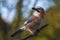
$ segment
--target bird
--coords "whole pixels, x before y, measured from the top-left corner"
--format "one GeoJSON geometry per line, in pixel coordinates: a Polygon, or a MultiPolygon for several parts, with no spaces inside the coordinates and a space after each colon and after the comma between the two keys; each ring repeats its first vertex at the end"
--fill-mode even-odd
{"type": "Polygon", "coordinates": [[[23,26],[18,29],[20,30],[18,30],[10,36],[13,37],[19,33],[20,33],[26,30],[30,32],[30,33],[34,35],[34,31],[39,28],[39,27],[41,23],[44,18],[45,12],[43,8],[41,7],[32,7],[33,13],[29,18],[25,21],[23,26]]]}

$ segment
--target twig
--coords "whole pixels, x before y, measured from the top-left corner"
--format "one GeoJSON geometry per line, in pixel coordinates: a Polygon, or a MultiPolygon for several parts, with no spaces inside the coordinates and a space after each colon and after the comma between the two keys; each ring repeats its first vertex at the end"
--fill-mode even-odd
{"type": "Polygon", "coordinates": [[[34,36],[38,36],[37,35],[41,30],[47,26],[49,25],[47,24],[46,24],[42,26],[34,32],[35,34],[34,35],[30,34],[21,39],[22,40],[28,40],[26,39],[30,38],[34,36]]]}

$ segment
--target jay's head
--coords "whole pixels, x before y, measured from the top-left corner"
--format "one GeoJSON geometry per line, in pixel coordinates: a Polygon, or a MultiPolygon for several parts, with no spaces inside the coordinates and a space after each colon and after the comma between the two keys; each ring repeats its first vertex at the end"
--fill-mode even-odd
{"type": "Polygon", "coordinates": [[[44,15],[44,13],[45,13],[43,8],[42,7],[38,7],[36,8],[34,7],[32,8],[34,11],[33,15],[38,16],[44,15]]]}

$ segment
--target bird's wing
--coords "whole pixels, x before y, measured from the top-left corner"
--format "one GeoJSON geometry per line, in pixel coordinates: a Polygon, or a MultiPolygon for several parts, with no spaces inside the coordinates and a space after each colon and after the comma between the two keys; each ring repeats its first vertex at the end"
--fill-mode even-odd
{"type": "Polygon", "coordinates": [[[33,21],[31,18],[29,19],[28,20],[23,23],[26,24],[27,24],[33,21]]]}
{"type": "Polygon", "coordinates": [[[27,23],[35,22],[38,18],[35,16],[31,16],[28,20],[23,23],[25,24],[29,24],[27,23]]]}

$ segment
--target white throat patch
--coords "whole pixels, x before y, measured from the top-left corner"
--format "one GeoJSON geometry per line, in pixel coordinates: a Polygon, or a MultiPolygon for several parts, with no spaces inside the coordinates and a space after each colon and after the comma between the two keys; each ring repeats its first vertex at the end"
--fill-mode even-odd
{"type": "Polygon", "coordinates": [[[36,11],[34,11],[33,15],[39,17],[40,13],[36,11]]]}

